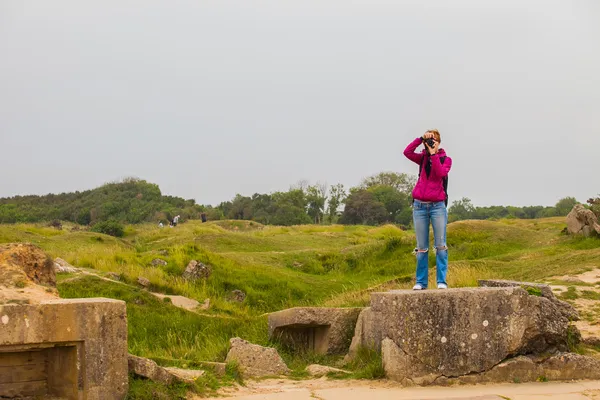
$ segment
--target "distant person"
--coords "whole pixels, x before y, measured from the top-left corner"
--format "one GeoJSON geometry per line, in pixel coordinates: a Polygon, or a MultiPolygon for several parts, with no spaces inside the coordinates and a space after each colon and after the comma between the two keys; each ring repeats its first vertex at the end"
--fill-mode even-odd
{"type": "Polygon", "coordinates": [[[164,226],[162,221],[160,222],[159,222],[158,226],[159,228],[163,228],[164,226]]]}
{"type": "Polygon", "coordinates": [[[404,151],[404,155],[409,159],[419,165],[419,174],[417,183],[413,191],[413,219],[417,242],[416,255],[417,260],[416,281],[413,290],[427,290],[428,282],[429,227],[433,226],[434,238],[434,244],[436,251],[437,289],[447,289],[448,250],[446,239],[447,213],[447,186],[448,174],[452,165],[452,159],[446,155],[444,149],[439,148],[441,141],[440,133],[436,130],[429,130],[422,136],[412,141],[404,151]],[[424,149],[420,152],[414,152],[423,143],[424,149]]]}
{"type": "Polygon", "coordinates": [[[206,223],[207,222],[207,218],[206,213],[202,213],[201,215],[201,219],[202,223],[206,223]]]}
{"type": "Polygon", "coordinates": [[[177,226],[178,222],[180,218],[180,215],[178,215],[174,217],[173,220],[173,225],[174,227],[177,226]]]}

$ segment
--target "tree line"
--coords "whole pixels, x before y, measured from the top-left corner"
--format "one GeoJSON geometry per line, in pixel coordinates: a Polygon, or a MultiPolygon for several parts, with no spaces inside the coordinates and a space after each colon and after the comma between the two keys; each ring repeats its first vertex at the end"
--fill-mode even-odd
{"type": "MultiPolygon", "coordinates": [[[[311,184],[306,181],[300,181],[287,190],[268,193],[256,193],[251,196],[238,195],[215,206],[196,204],[195,200],[162,195],[158,185],[134,178],[106,184],[98,188],[80,192],[56,194],[41,196],[18,196],[0,199],[0,223],[35,222],[59,220],[94,226],[101,222],[116,221],[123,223],[133,223],[168,221],[178,214],[182,220],[200,219],[203,213],[209,220],[231,219],[255,221],[267,225],[326,224],[353,224],[376,225],[392,223],[408,228],[412,223],[412,201],[411,192],[416,182],[415,176],[402,173],[382,172],[364,179],[359,184],[346,190],[343,184],[329,185],[321,183],[311,184]]],[[[450,222],[468,219],[522,218],[527,219],[566,215],[578,201],[572,197],[565,197],[551,207],[537,206],[516,207],[510,206],[476,207],[467,197],[454,201],[448,209],[450,222]]],[[[587,200],[591,208],[600,213],[600,198],[587,200]]]]}
{"type": "Polygon", "coordinates": [[[118,182],[108,183],[100,187],[86,191],[38,196],[18,196],[0,199],[0,223],[23,223],[59,220],[72,222],[82,225],[92,225],[104,221],[117,221],[134,224],[138,223],[169,219],[178,214],[187,219],[196,219],[200,217],[205,207],[196,204],[195,200],[188,200],[178,197],[162,195],[158,185],[135,178],[128,178],[118,182]]]}

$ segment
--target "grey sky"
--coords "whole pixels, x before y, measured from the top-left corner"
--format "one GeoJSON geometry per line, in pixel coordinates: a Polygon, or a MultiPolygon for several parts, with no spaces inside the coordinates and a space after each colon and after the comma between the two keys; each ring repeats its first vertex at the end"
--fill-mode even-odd
{"type": "Polygon", "coordinates": [[[402,157],[403,147],[430,127],[440,129],[444,147],[455,162],[450,178],[450,200],[468,196],[477,204],[551,205],[568,194],[582,201],[600,192],[598,174],[600,170],[600,2],[595,0],[405,1],[360,0],[120,1],[45,1],[1,0],[0,15],[0,196],[83,190],[126,176],[137,176],[159,184],[163,192],[214,205],[235,195],[284,190],[300,179],[356,185],[362,177],[384,170],[415,173],[418,167],[402,157]]]}

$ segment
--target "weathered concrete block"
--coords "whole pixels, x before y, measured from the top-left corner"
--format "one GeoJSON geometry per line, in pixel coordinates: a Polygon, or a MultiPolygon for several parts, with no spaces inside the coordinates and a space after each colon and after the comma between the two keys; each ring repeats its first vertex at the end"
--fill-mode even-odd
{"type": "Polygon", "coordinates": [[[362,308],[330,308],[308,307],[297,307],[273,313],[268,315],[270,337],[298,350],[309,350],[321,354],[342,354],[348,351],[353,335],[358,317],[362,308]]]}
{"type": "Polygon", "coordinates": [[[0,397],[52,396],[68,399],[82,399],[95,400],[124,399],[128,390],[126,305],[123,301],[96,298],[92,299],[61,299],[45,301],[36,305],[0,305],[0,397]]]}
{"type": "Polygon", "coordinates": [[[382,353],[385,368],[389,378],[401,381],[409,380],[421,384],[433,383],[439,377],[455,377],[488,371],[510,356],[532,353],[539,353],[553,349],[566,349],[566,342],[568,321],[551,301],[543,297],[529,295],[525,290],[519,287],[503,288],[469,288],[442,290],[414,291],[404,290],[372,294],[371,311],[380,314],[377,321],[381,325],[382,353]]]}
{"type": "Polygon", "coordinates": [[[355,329],[354,334],[346,360],[349,361],[353,359],[361,347],[372,349],[380,349],[381,347],[382,337],[384,324],[381,320],[383,314],[374,312],[369,307],[362,310],[358,318],[355,329]]]}
{"type": "Polygon", "coordinates": [[[290,372],[288,367],[278,353],[276,349],[265,347],[248,342],[239,338],[232,338],[230,341],[230,349],[226,358],[226,362],[237,362],[244,377],[262,377],[286,374],[290,372]]]}
{"type": "Polygon", "coordinates": [[[579,321],[579,312],[570,304],[557,298],[549,285],[538,283],[503,280],[478,280],[478,285],[481,287],[520,287],[527,290],[539,291],[540,295],[541,296],[546,298],[555,304],[559,309],[563,315],[571,321],[579,321]]]}

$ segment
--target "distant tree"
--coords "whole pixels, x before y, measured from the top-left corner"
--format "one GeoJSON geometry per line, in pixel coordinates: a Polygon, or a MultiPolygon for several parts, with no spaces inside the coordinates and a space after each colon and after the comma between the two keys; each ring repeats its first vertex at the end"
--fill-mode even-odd
{"type": "Polygon", "coordinates": [[[374,194],[364,189],[361,189],[352,191],[345,201],[345,207],[340,222],[344,224],[354,224],[375,225],[383,223],[388,219],[389,215],[383,203],[377,200],[374,194]]]}
{"type": "Polygon", "coordinates": [[[389,185],[376,185],[368,188],[367,191],[373,194],[376,200],[385,206],[387,213],[386,221],[395,223],[397,215],[405,209],[410,208],[411,200],[410,196],[394,187],[389,185]]]}
{"type": "Polygon", "coordinates": [[[272,197],[274,202],[272,223],[276,225],[291,225],[306,224],[311,222],[311,218],[307,215],[306,210],[308,205],[304,191],[297,189],[291,189],[287,192],[276,192],[272,194],[272,197]]]}
{"type": "Polygon", "coordinates": [[[307,210],[308,215],[310,216],[315,224],[320,224],[322,221],[325,209],[325,203],[327,199],[327,185],[318,183],[318,184],[306,187],[306,199],[308,207],[307,210]]]}
{"type": "Polygon", "coordinates": [[[449,216],[450,221],[464,220],[473,218],[476,210],[469,198],[463,197],[462,199],[454,201],[448,210],[449,216]]]}
{"type": "Polygon", "coordinates": [[[248,197],[237,194],[231,203],[231,206],[226,215],[228,219],[248,220],[252,219],[253,205],[252,198],[248,197]]]}
{"type": "Polygon", "coordinates": [[[391,186],[399,191],[410,195],[416,183],[416,176],[403,173],[387,172],[381,172],[377,174],[363,179],[360,185],[361,188],[367,189],[376,186],[391,186]]]}
{"type": "Polygon", "coordinates": [[[559,216],[564,216],[568,215],[568,214],[578,202],[574,197],[566,197],[559,200],[554,207],[556,210],[556,215],[559,216]]]}
{"type": "Polygon", "coordinates": [[[181,214],[185,219],[198,218],[204,208],[193,201],[171,196],[163,196],[158,186],[136,178],[127,178],[122,181],[109,183],[95,189],[79,192],[52,194],[41,196],[18,196],[0,199],[0,222],[31,222],[50,221],[57,219],[87,225],[92,225],[98,222],[113,220],[128,223],[136,223],[152,221],[157,213],[170,213],[181,214]]]}
{"type": "Polygon", "coordinates": [[[334,223],[337,216],[338,210],[340,206],[345,199],[346,195],[345,190],[343,184],[339,183],[332,186],[329,190],[329,197],[328,201],[327,210],[328,219],[330,223],[334,223]]]}
{"type": "Polygon", "coordinates": [[[275,207],[274,201],[271,195],[267,194],[262,194],[256,193],[252,196],[253,214],[253,218],[254,220],[263,224],[272,224],[273,216],[276,210],[276,205],[275,207]]]}

